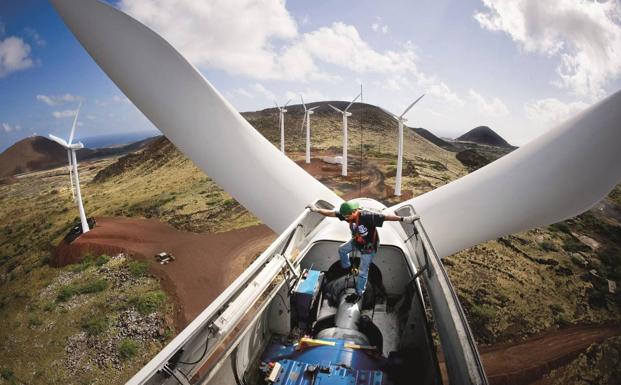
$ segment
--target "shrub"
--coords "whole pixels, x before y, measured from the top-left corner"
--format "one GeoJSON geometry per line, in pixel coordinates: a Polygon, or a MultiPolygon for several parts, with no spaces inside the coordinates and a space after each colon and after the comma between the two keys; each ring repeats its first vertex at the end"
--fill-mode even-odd
{"type": "Polygon", "coordinates": [[[57,300],[61,302],[67,301],[68,300],[72,297],[78,293],[78,288],[73,285],[68,285],[62,288],[57,296],[57,300]]]}
{"type": "Polygon", "coordinates": [[[128,267],[133,276],[138,277],[144,276],[147,272],[149,267],[149,263],[145,261],[131,261],[128,263],[128,267]]]}
{"type": "Polygon", "coordinates": [[[100,255],[95,261],[95,263],[97,266],[101,266],[105,264],[110,260],[110,256],[103,254],[104,255],[100,255]]]}
{"type": "Polygon", "coordinates": [[[88,281],[78,288],[78,292],[81,294],[93,293],[100,292],[104,290],[108,287],[108,282],[103,279],[100,279],[96,280],[88,281]]]}
{"type": "Polygon", "coordinates": [[[134,297],[130,299],[130,304],[134,306],[140,313],[144,315],[149,314],[155,311],[163,304],[165,300],[165,294],[161,291],[157,290],[157,291],[148,292],[134,297]]]}
{"type": "Polygon", "coordinates": [[[549,226],[550,230],[555,231],[566,233],[570,233],[570,229],[567,223],[563,222],[560,222],[549,226]]]}
{"type": "Polygon", "coordinates": [[[31,327],[39,326],[42,325],[42,320],[37,317],[33,316],[29,318],[28,322],[31,327]]]}
{"type": "Polygon", "coordinates": [[[557,247],[552,242],[548,241],[544,241],[538,244],[544,251],[548,252],[553,251],[557,251],[557,247]]]}
{"type": "Polygon", "coordinates": [[[1,377],[6,380],[10,381],[14,379],[14,374],[12,370],[8,368],[4,368],[0,369],[0,377],[1,377]]]}
{"type": "Polygon", "coordinates": [[[567,240],[563,243],[563,249],[569,252],[586,252],[591,251],[590,247],[578,241],[571,239],[567,240]]]}
{"type": "Polygon", "coordinates": [[[62,288],[57,296],[57,300],[61,302],[67,301],[72,297],[79,294],[86,294],[100,292],[104,290],[108,287],[108,283],[103,279],[97,279],[95,280],[88,281],[79,286],[70,284],[62,288]]]}
{"type": "Polygon", "coordinates": [[[121,358],[128,359],[132,357],[135,356],[138,350],[138,344],[136,341],[126,338],[125,337],[120,343],[118,347],[119,354],[121,358]]]}
{"type": "Polygon", "coordinates": [[[83,322],[82,326],[83,330],[87,332],[90,335],[98,335],[104,332],[108,327],[109,323],[109,319],[104,315],[92,317],[83,322]]]}

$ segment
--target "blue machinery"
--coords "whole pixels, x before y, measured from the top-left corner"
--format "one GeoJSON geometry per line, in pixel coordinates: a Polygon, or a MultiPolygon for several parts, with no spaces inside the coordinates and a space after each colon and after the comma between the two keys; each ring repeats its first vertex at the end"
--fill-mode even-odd
{"type": "MultiPolygon", "coordinates": [[[[305,211],[221,295],[129,381],[129,385],[158,384],[174,385],[183,384],[235,384],[233,377],[257,374],[261,377],[248,378],[247,384],[301,384],[305,385],[360,384],[393,384],[395,378],[408,385],[419,384],[484,385],[488,383],[471,332],[452,286],[420,222],[415,223],[415,231],[404,227],[404,247],[408,253],[404,259],[411,270],[419,271],[411,282],[419,282],[424,285],[444,356],[448,377],[442,381],[432,345],[419,345],[430,339],[422,334],[413,339],[409,330],[399,337],[415,341],[413,347],[422,346],[414,355],[382,356],[371,348],[383,344],[365,325],[365,315],[360,316],[355,327],[340,327],[334,322],[327,324],[320,320],[312,322],[313,318],[321,318],[317,311],[323,293],[316,290],[317,286],[328,285],[320,273],[311,272],[289,291],[290,297],[282,296],[281,301],[277,299],[279,288],[287,289],[285,282],[270,286],[277,276],[291,272],[297,276],[302,259],[292,256],[293,250],[303,248],[306,241],[323,217],[305,211]],[[300,333],[295,335],[285,328],[286,337],[264,341],[261,336],[266,336],[265,321],[269,303],[288,306],[300,333]],[[394,375],[393,364],[405,369],[405,375],[394,375]]],[[[360,315],[353,306],[342,306],[336,298],[334,317],[344,322],[360,315]]],[[[423,308],[419,294],[412,296],[412,311],[423,308]]],[[[397,212],[398,216],[411,215],[413,208],[406,206],[397,212]]],[[[423,330],[430,320],[422,318],[414,330],[423,330]]],[[[321,247],[321,241],[312,244],[321,247]]],[[[400,248],[395,256],[402,255],[400,248]]]]}

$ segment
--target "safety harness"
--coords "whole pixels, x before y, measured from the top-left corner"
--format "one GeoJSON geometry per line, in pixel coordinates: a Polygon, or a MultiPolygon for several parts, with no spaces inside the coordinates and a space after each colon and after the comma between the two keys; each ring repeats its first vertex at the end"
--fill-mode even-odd
{"type": "Polygon", "coordinates": [[[377,229],[375,226],[373,229],[373,233],[369,242],[366,242],[364,236],[357,232],[360,224],[360,210],[355,215],[355,227],[353,232],[353,236],[356,243],[364,250],[374,250],[374,246],[377,240],[377,229]]]}

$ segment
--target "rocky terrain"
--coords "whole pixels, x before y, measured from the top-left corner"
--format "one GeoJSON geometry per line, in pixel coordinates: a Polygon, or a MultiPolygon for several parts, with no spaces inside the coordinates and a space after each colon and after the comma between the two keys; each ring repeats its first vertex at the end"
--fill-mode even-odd
{"type": "MultiPolygon", "coordinates": [[[[54,249],[77,218],[70,191],[65,167],[22,175],[10,184],[0,184],[0,217],[7,219],[0,224],[0,323],[12,326],[0,330],[0,383],[123,383],[179,330],[172,330],[174,315],[170,296],[151,275],[152,267],[135,267],[127,257],[103,258],[97,254],[82,262],[55,269],[48,266],[54,249]],[[147,295],[147,304],[156,303],[154,312],[141,311],[136,295],[147,295]],[[100,326],[85,321],[102,320],[100,326]]],[[[562,223],[491,241],[446,258],[445,263],[480,346],[519,341],[543,331],[571,325],[621,323],[619,290],[611,294],[607,282],[621,282],[621,191],[618,185],[611,195],[588,213],[562,223]]],[[[257,225],[257,220],[162,137],[128,155],[81,162],[80,169],[85,208],[89,216],[155,218],[183,231],[221,233],[257,225]]],[[[319,162],[309,172],[342,196],[370,195],[390,205],[398,201],[391,195],[396,169],[396,122],[373,105],[354,104],[349,122],[350,175],[345,178],[319,162]]],[[[419,135],[417,130],[405,131],[403,200],[437,188],[506,153],[512,148],[457,142],[446,146],[432,137],[419,135]],[[483,158],[477,164],[459,161],[459,152],[471,149],[483,158]]],[[[341,150],[341,118],[324,105],[311,118],[313,156],[338,155],[341,150]]],[[[286,115],[286,154],[298,162],[303,158],[302,106],[293,105],[286,115]]],[[[243,114],[250,123],[277,146],[279,142],[278,116],[275,108],[243,114]]],[[[596,354],[574,360],[561,375],[552,373],[550,378],[560,381],[584,374],[585,362],[602,368],[603,375],[613,378],[607,354],[596,354]]],[[[618,338],[591,347],[593,352],[621,350],[618,338]]],[[[344,107],[346,102],[333,102],[338,107],[344,107]]]]}

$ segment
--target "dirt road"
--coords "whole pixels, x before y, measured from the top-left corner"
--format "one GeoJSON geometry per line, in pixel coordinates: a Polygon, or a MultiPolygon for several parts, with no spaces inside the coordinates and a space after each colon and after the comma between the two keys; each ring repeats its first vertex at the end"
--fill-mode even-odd
{"type": "Polygon", "coordinates": [[[531,384],[552,370],[568,363],[584,351],[593,343],[600,343],[604,340],[614,336],[621,335],[621,325],[613,325],[609,326],[574,326],[541,334],[516,344],[502,344],[489,347],[480,348],[481,357],[491,385],[522,385],[531,384]]]}
{"type": "Polygon", "coordinates": [[[166,292],[175,298],[176,307],[176,329],[181,330],[215,299],[276,237],[275,233],[263,225],[220,233],[207,233],[199,234],[180,231],[165,223],[152,219],[126,218],[97,218],[97,226],[89,232],[80,237],[70,245],[61,244],[57,250],[53,265],[60,266],[80,260],[88,252],[97,255],[104,253],[110,254],[122,252],[132,255],[135,259],[152,261],[151,272],[160,279],[166,292]],[[172,253],[177,260],[166,265],[155,263],[154,255],[163,251],[172,253]]]}

